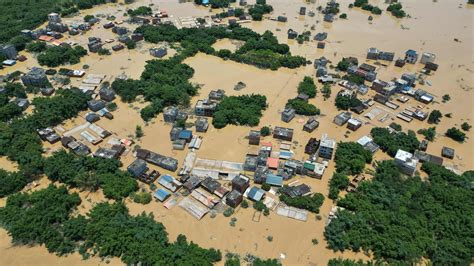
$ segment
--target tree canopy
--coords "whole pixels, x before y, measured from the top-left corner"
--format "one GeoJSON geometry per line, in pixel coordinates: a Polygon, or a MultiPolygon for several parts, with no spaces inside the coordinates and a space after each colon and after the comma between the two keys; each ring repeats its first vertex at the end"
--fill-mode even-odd
{"type": "Polygon", "coordinates": [[[355,251],[364,250],[372,251],[376,259],[383,259],[390,263],[403,262],[414,263],[425,257],[435,264],[469,264],[474,254],[474,210],[474,193],[472,189],[473,176],[467,172],[463,175],[459,176],[441,166],[428,163],[423,164],[422,168],[429,176],[428,181],[422,181],[418,176],[412,177],[405,177],[401,175],[397,166],[393,161],[384,161],[379,164],[374,177],[372,181],[363,182],[354,193],[347,194],[345,198],[339,200],[338,205],[346,209],[338,212],[336,216],[325,229],[325,236],[331,249],[340,250],[351,249],[355,251]]]}
{"type": "Polygon", "coordinates": [[[45,65],[49,67],[55,67],[66,64],[66,63],[71,64],[76,64],[80,62],[80,58],[87,55],[87,51],[82,46],[78,46],[72,47],[68,45],[61,46],[57,46],[49,47],[45,50],[39,54],[37,58],[40,65],[45,65]]]}
{"type": "Polygon", "coordinates": [[[334,160],[336,164],[336,171],[350,175],[361,174],[366,164],[371,163],[372,159],[372,153],[364,148],[363,146],[355,142],[339,142],[337,147],[334,160]]]}
{"type": "Polygon", "coordinates": [[[233,96],[225,97],[217,106],[217,108],[213,115],[213,119],[212,123],[214,127],[218,128],[222,128],[229,124],[238,125],[257,126],[259,123],[262,115],[262,111],[266,109],[266,97],[261,95],[250,95],[233,96]]]}
{"type": "Polygon", "coordinates": [[[290,206],[307,210],[315,213],[319,213],[319,210],[324,201],[324,196],[320,193],[314,193],[313,195],[292,197],[282,193],[279,197],[281,201],[290,206]]]}
{"type": "Polygon", "coordinates": [[[317,91],[316,85],[313,78],[308,76],[305,76],[303,80],[303,81],[300,82],[298,86],[298,93],[303,93],[307,95],[311,98],[312,98],[316,97],[317,91]]]}
{"type": "Polygon", "coordinates": [[[388,153],[390,156],[394,157],[399,149],[412,153],[418,148],[420,143],[416,136],[415,132],[409,130],[408,133],[400,132],[394,132],[390,133],[389,129],[383,128],[374,128],[370,131],[375,143],[380,146],[383,151],[388,153]]]}

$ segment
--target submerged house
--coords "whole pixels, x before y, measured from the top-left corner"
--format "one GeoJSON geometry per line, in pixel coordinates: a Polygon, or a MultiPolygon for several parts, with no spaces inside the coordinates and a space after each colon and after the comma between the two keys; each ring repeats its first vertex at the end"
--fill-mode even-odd
{"type": "Polygon", "coordinates": [[[279,127],[275,127],[274,131],[273,132],[273,138],[282,140],[291,141],[292,141],[294,132],[294,130],[289,128],[279,127]]]}

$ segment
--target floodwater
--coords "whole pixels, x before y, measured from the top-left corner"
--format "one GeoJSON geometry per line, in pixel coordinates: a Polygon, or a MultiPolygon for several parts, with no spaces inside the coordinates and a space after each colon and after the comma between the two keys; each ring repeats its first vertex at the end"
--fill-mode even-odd
{"type": "MultiPolygon", "coordinates": [[[[446,129],[467,122],[473,124],[474,109],[471,103],[473,98],[473,9],[465,6],[465,0],[439,1],[424,0],[404,2],[405,9],[411,18],[397,19],[385,12],[371,22],[367,21],[368,13],[359,9],[348,9],[349,0],[339,1],[342,13],[347,13],[348,20],[337,19],[333,24],[322,22],[322,16],[316,11],[318,6],[325,5],[326,1],[317,1],[313,5],[299,0],[269,0],[275,9],[271,16],[286,15],[289,22],[284,23],[268,20],[243,24],[260,33],[270,29],[282,43],[288,43],[293,54],[302,55],[311,60],[325,55],[335,66],[342,57],[353,56],[364,62],[368,47],[395,52],[397,58],[403,56],[407,49],[436,53],[439,70],[426,78],[432,85],[417,86],[437,96],[435,104],[425,105],[411,99],[397,110],[375,105],[390,117],[385,121],[371,120],[355,114],[365,123],[356,133],[335,125],[332,120],[339,112],[334,105],[334,97],[341,87],[333,85],[331,98],[325,101],[320,94],[309,101],[321,109],[319,128],[312,133],[302,132],[306,117],[297,117],[287,125],[279,119],[287,100],[296,96],[298,83],[307,75],[314,76],[314,69],[312,65],[296,69],[264,70],[203,54],[186,59],[185,63],[196,69],[191,82],[202,85],[199,95],[193,98],[191,106],[199,99],[206,97],[211,90],[224,89],[227,95],[260,94],[267,96],[268,108],[264,113],[259,126],[282,126],[296,129],[292,148],[296,159],[305,159],[304,146],[310,137],[320,138],[324,134],[338,141],[354,141],[369,133],[373,126],[385,127],[392,122],[400,123],[404,130],[416,130],[430,126],[425,122],[414,121],[407,123],[395,118],[396,114],[405,107],[422,105],[424,112],[439,109],[443,114],[452,113],[452,118],[443,117],[436,127],[438,133],[434,142],[429,144],[428,153],[440,156],[442,146],[453,147],[457,153],[453,160],[445,159],[445,164],[461,171],[473,169],[472,150],[473,131],[467,133],[468,139],[463,145],[443,136],[446,129]],[[287,39],[286,32],[290,28],[299,32],[310,29],[312,36],[319,32],[328,32],[326,49],[317,49],[315,40],[302,44],[287,39]],[[316,16],[301,16],[297,14],[300,6],[316,12],[316,16]],[[246,88],[236,92],[233,87],[240,81],[246,83],[246,88]],[[441,96],[448,93],[452,98],[448,103],[441,103],[441,96]]],[[[367,255],[353,252],[335,253],[327,248],[323,236],[324,226],[333,202],[327,199],[321,208],[321,220],[310,214],[306,223],[279,216],[273,212],[266,218],[263,214],[258,222],[254,221],[254,210],[238,208],[233,216],[237,219],[235,228],[229,225],[230,219],[219,214],[214,219],[207,215],[199,222],[177,206],[168,211],[158,202],[142,205],[126,201],[132,213],[153,212],[156,220],[164,224],[172,241],[180,233],[201,246],[218,248],[223,252],[249,253],[265,258],[282,258],[284,265],[325,265],[330,258],[339,257],[367,260],[367,255]],[[317,239],[319,244],[313,245],[311,239],[317,239]],[[274,241],[268,242],[267,236],[272,236],[274,241]]],[[[118,107],[113,120],[102,119],[97,124],[113,133],[114,138],[133,137],[137,125],[143,126],[144,136],[134,143],[146,149],[177,158],[182,163],[187,151],[174,151],[169,140],[170,125],[164,123],[162,114],[146,125],[141,119],[138,111],[146,105],[142,100],[128,105],[117,100],[118,107]]],[[[86,73],[107,74],[109,81],[122,74],[138,79],[147,61],[152,59],[147,50],[155,45],[143,43],[134,51],[123,50],[108,56],[89,55],[70,68],[79,69],[85,64],[90,65],[86,73]]],[[[203,145],[196,153],[199,158],[242,162],[249,147],[247,137],[250,127],[229,126],[222,129],[211,128],[203,135],[203,145]]],[[[62,258],[49,254],[44,247],[13,247],[5,231],[0,231],[1,262],[6,265],[105,264],[95,257],[83,262],[77,254],[62,258]]],[[[153,3],[153,8],[168,11],[172,20],[182,16],[204,16],[210,14],[207,8],[195,6],[190,2],[180,4],[176,1],[137,1],[132,7],[153,3]]],[[[378,77],[386,81],[400,77],[402,73],[420,71],[420,65],[407,65],[401,69],[390,64],[378,67],[378,77]]],[[[293,179],[311,185],[312,191],[327,194],[329,180],[335,169],[332,161],[321,180],[303,177],[293,179]]],[[[109,4],[83,12],[80,16],[65,21],[80,21],[85,14],[113,14],[120,20],[128,6],[109,4]]],[[[98,25],[84,35],[69,37],[84,46],[89,36],[97,36],[103,39],[115,38],[114,34],[98,25]]],[[[100,192],[79,194],[84,199],[77,213],[85,214],[95,203],[106,200],[100,192]]],[[[8,69],[0,70],[0,75],[13,70],[25,70],[37,63],[28,53],[29,60],[8,69]]],[[[235,50],[240,46],[238,42],[225,39],[214,44],[213,48],[235,50]]],[[[81,113],[80,117],[64,123],[63,127],[68,130],[85,122],[81,113]]],[[[134,160],[131,150],[121,159],[125,167],[134,160]]],[[[0,157],[1,167],[13,171],[15,165],[0,157]]],[[[60,144],[45,145],[49,153],[60,148],[60,144]]],[[[388,159],[387,155],[379,151],[375,156],[376,160],[388,159]]],[[[370,2],[385,10],[384,0],[370,2]]],[[[42,178],[37,189],[46,186],[48,179],[42,178]]],[[[278,142],[269,137],[263,141],[271,141],[278,147],[278,142]]],[[[73,85],[81,84],[78,78],[72,81],[73,85]]],[[[162,173],[174,174],[151,166],[162,173]]],[[[373,95],[371,91],[361,98],[367,98],[373,95]]],[[[110,264],[120,264],[116,258],[110,264]]],[[[123,23],[127,27],[136,27],[123,23]]]]}

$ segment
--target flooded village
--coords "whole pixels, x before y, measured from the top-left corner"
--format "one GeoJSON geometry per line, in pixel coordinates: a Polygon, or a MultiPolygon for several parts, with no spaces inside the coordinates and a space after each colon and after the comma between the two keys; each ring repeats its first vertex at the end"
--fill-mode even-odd
{"type": "MultiPolygon", "coordinates": [[[[34,112],[33,98],[50,97],[59,91],[75,87],[92,97],[87,103],[88,110],[55,126],[37,129],[46,158],[61,149],[78,155],[120,160],[122,169],[138,181],[139,191],[152,195],[151,203],[140,204],[127,197],[124,201],[132,215],[152,212],[155,220],[163,224],[173,242],[180,233],[203,248],[215,248],[223,252],[277,259],[284,265],[326,265],[331,258],[371,260],[374,254],[364,250],[336,252],[328,248],[324,233],[325,228],[337,214],[339,207],[328,195],[331,178],[336,171],[335,154],[340,142],[357,142],[374,157],[361,174],[349,175],[350,185],[341,192],[342,197],[356,190],[362,181],[372,179],[378,162],[393,159],[403,174],[427,178],[420,165],[426,161],[443,166],[458,174],[474,169],[472,131],[464,131],[465,141],[456,141],[444,134],[451,128],[473,123],[473,7],[462,0],[442,1],[422,0],[401,2],[408,17],[397,18],[385,10],[390,1],[374,0],[370,3],[382,7],[384,13],[376,15],[357,7],[349,7],[353,0],[266,0],[274,9],[256,22],[246,12],[238,17],[231,15],[239,8],[247,9],[256,2],[238,0],[228,8],[211,9],[204,0],[200,6],[192,1],[162,0],[137,0],[132,4],[110,3],[83,10],[70,18],[51,13],[44,26],[23,32],[48,46],[81,46],[89,50],[79,63],[54,67],[39,66],[38,55],[25,51],[12,51],[0,74],[5,82],[11,73],[20,73],[17,82],[28,85],[49,83],[53,86],[14,100],[28,115],[34,112]],[[145,95],[138,95],[134,101],[125,101],[111,85],[117,80],[140,79],[149,61],[173,58],[184,50],[179,43],[166,42],[152,43],[134,30],[143,25],[156,26],[173,24],[177,29],[224,27],[236,24],[260,34],[271,31],[280,44],[288,44],[291,55],[305,57],[305,65],[295,68],[267,69],[202,52],[185,58],[182,62],[194,70],[189,82],[198,87],[197,94],[190,97],[189,105],[166,105],[159,114],[145,122],[142,111],[152,103],[145,95]],[[214,115],[225,98],[243,95],[262,95],[266,97],[266,105],[256,126],[229,124],[221,128],[215,126],[214,115]],[[398,150],[390,156],[371,133],[374,128],[385,128],[391,133],[413,131],[421,142],[415,151],[398,150]],[[291,206],[291,198],[325,196],[317,211],[291,206]],[[319,111],[309,115],[299,114],[288,100],[315,105],[319,111]],[[309,76],[316,86],[315,97],[298,91],[299,85],[309,76]],[[143,6],[149,7],[153,14],[130,17],[126,12],[143,6]],[[428,142],[420,129],[436,128],[435,136],[428,142]],[[428,122],[433,111],[440,111],[439,123],[428,122]],[[324,12],[337,2],[339,10],[338,15],[324,12]],[[336,106],[340,99],[350,101],[347,107],[336,106]],[[136,47],[129,50],[130,39],[136,47]],[[227,12],[228,18],[218,15],[227,12]]],[[[29,247],[13,245],[6,230],[0,229],[0,265],[43,265],[122,264],[119,258],[82,260],[79,254],[58,257],[40,246],[29,247]]],[[[97,203],[114,201],[105,197],[101,189],[94,192],[71,189],[80,195],[82,201],[76,212],[85,216],[97,203]]],[[[215,51],[226,50],[234,53],[246,43],[241,40],[221,38],[211,45],[215,51]]],[[[36,191],[47,187],[52,181],[43,175],[21,191],[36,191]]],[[[0,168],[16,172],[17,163],[1,156],[0,168]]],[[[0,198],[0,208],[5,206],[8,198],[0,198]]]]}

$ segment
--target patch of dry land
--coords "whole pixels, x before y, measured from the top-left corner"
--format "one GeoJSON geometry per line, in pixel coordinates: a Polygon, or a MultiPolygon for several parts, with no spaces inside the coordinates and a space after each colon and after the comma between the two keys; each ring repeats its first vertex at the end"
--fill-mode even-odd
{"type": "MultiPolygon", "coordinates": [[[[317,10],[318,5],[325,5],[326,1],[311,3],[299,0],[267,0],[275,8],[271,16],[286,15],[289,22],[282,23],[266,19],[262,21],[243,24],[257,32],[272,31],[282,43],[288,43],[293,55],[301,55],[312,61],[324,55],[335,66],[341,58],[350,56],[358,58],[360,62],[375,63],[365,59],[368,47],[395,52],[395,58],[403,57],[406,50],[413,49],[419,53],[428,52],[436,54],[437,71],[426,77],[426,85],[417,85],[436,97],[434,103],[426,105],[411,98],[396,111],[377,103],[368,110],[378,107],[389,117],[382,122],[378,121],[383,114],[372,120],[356,114],[364,123],[358,131],[349,132],[346,126],[338,127],[331,121],[339,112],[334,105],[334,98],[341,87],[333,84],[331,97],[325,101],[319,91],[323,85],[318,84],[318,96],[309,101],[320,109],[319,126],[312,134],[301,130],[307,118],[298,116],[289,123],[281,122],[280,115],[288,99],[296,97],[298,83],[306,76],[315,76],[313,64],[296,69],[266,70],[200,53],[183,61],[196,71],[190,82],[202,85],[198,96],[192,98],[191,106],[208,95],[211,90],[223,89],[227,95],[261,94],[266,96],[268,105],[257,128],[229,125],[221,130],[211,126],[206,133],[196,133],[204,138],[201,148],[195,152],[199,158],[237,162],[243,162],[249,149],[247,136],[251,129],[257,130],[262,126],[282,126],[295,129],[292,145],[294,159],[307,160],[304,147],[310,137],[320,138],[324,134],[337,141],[355,141],[371,132],[372,127],[387,127],[392,121],[401,124],[404,131],[429,127],[426,121],[413,120],[410,124],[396,118],[396,114],[405,107],[420,107],[425,113],[438,108],[443,114],[452,113],[452,118],[443,117],[440,124],[436,125],[437,135],[434,142],[430,142],[427,152],[439,156],[444,145],[456,149],[455,159],[444,159],[444,164],[462,172],[474,168],[472,138],[474,129],[466,133],[468,140],[461,144],[443,136],[446,130],[454,126],[459,127],[463,122],[474,123],[473,90],[473,10],[465,5],[466,0],[434,1],[430,0],[404,1],[404,8],[411,17],[398,20],[385,12],[368,22],[369,14],[359,9],[348,9],[349,0],[339,1],[342,13],[347,13],[348,20],[337,19],[332,23],[323,22],[323,17],[317,10]],[[289,28],[301,32],[308,29],[313,34],[327,31],[326,49],[316,49],[316,40],[300,44],[286,37],[289,28]],[[300,5],[316,13],[314,17],[297,15],[300,5]],[[233,87],[241,80],[247,87],[237,92],[233,87]],[[441,96],[449,93],[451,100],[443,104],[441,96]]],[[[219,249],[223,252],[250,253],[263,258],[281,258],[283,265],[324,265],[332,258],[369,259],[368,254],[348,252],[336,253],[326,248],[323,232],[331,209],[335,204],[327,196],[320,210],[321,219],[310,213],[306,222],[294,220],[271,212],[269,216],[257,215],[252,207],[245,209],[238,207],[233,215],[237,220],[235,226],[229,226],[230,219],[220,214],[213,218],[208,214],[198,221],[177,205],[169,210],[156,200],[143,206],[126,200],[131,213],[152,212],[156,220],[164,224],[171,240],[182,234],[202,247],[219,249]],[[315,246],[311,239],[317,239],[319,243],[315,246]],[[273,236],[273,241],[268,241],[267,236],[273,236]]],[[[129,105],[116,99],[118,107],[112,120],[102,119],[96,123],[113,134],[97,146],[89,145],[94,152],[100,146],[106,146],[110,138],[133,138],[137,124],[143,127],[144,135],[133,144],[178,159],[181,165],[189,150],[178,151],[172,149],[169,133],[172,125],[165,123],[162,114],[147,124],[140,117],[140,109],[148,104],[140,100],[129,105]]],[[[85,74],[105,74],[110,82],[122,74],[138,80],[147,61],[153,58],[147,50],[157,45],[142,41],[134,51],[125,49],[108,56],[90,54],[69,68],[79,69],[85,64],[90,65],[85,74]]],[[[96,257],[83,261],[78,253],[63,258],[51,254],[43,247],[12,246],[11,239],[5,231],[0,230],[0,265],[63,265],[106,264],[96,257]]],[[[179,3],[175,0],[142,0],[129,6],[110,4],[93,8],[73,18],[63,19],[67,23],[79,22],[87,14],[115,15],[121,21],[126,9],[154,3],[153,9],[166,10],[173,20],[185,16],[209,16],[208,9],[189,3],[179,3]]],[[[330,162],[321,180],[299,175],[287,182],[297,181],[309,185],[312,191],[328,195],[328,182],[334,171],[334,162],[330,162]]],[[[419,71],[422,66],[418,64],[397,68],[392,61],[385,66],[377,64],[378,78],[388,81],[400,77],[402,73],[419,71]]],[[[85,34],[64,37],[86,47],[88,37],[95,36],[104,39],[116,39],[116,35],[102,27],[102,21],[85,34]]],[[[90,194],[80,192],[83,202],[78,212],[84,214],[96,203],[106,200],[100,191],[90,194]]],[[[25,53],[29,60],[0,71],[0,76],[16,70],[26,71],[37,63],[31,54],[25,53]]],[[[215,49],[236,50],[242,43],[224,39],[214,44],[215,49]]],[[[68,130],[85,123],[84,112],[80,116],[63,124],[63,129],[68,130]]],[[[121,158],[125,167],[135,160],[131,146],[121,158]]],[[[1,168],[13,171],[18,167],[2,157],[0,161],[1,168]]],[[[61,143],[44,145],[48,154],[61,148],[61,143]]],[[[376,160],[389,159],[388,155],[379,150],[375,155],[376,160]]],[[[270,141],[278,148],[279,141],[267,136],[261,141],[270,141]]],[[[149,165],[153,169],[177,177],[177,174],[149,165]]],[[[360,98],[367,99],[374,95],[371,90],[360,98]]],[[[72,79],[72,85],[80,85],[82,79],[72,79]]],[[[46,187],[47,178],[42,178],[39,187],[46,187]]],[[[374,0],[372,4],[383,6],[385,1],[374,0]]],[[[133,29],[136,25],[124,23],[125,27],[133,29]]],[[[117,258],[108,265],[121,264],[117,258]]],[[[174,49],[169,49],[168,57],[175,53],[174,49]]],[[[142,184],[144,190],[150,188],[142,184]]],[[[179,200],[184,197],[178,193],[179,200]]]]}

